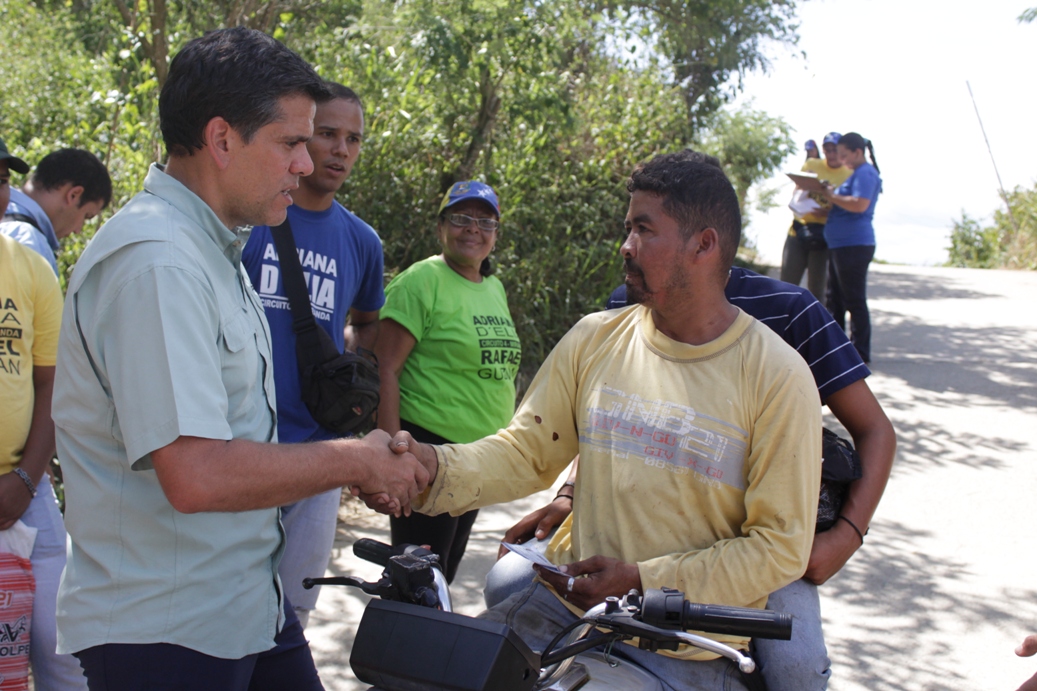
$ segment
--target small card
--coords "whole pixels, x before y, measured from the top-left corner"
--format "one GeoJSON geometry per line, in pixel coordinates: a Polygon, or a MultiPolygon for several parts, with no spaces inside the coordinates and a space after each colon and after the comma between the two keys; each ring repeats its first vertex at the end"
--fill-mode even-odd
{"type": "Polygon", "coordinates": [[[547,570],[562,575],[566,575],[555,565],[546,559],[542,553],[533,547],[527,545],[502,542],[503,545],[513,552],[543,567],[547,570]]]}

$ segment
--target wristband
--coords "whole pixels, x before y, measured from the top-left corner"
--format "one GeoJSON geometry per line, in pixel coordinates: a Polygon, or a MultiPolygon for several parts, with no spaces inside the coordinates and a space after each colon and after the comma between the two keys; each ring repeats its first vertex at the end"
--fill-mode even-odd
{"type": "Polygon", "coordinates": [[[560,488],[558,492],[555,496],[555,500],[560,497],[565,497],[574,500],[574,494],[563,493],[566,487],[571,487],[575,490],[575,483],[571,481],[566,481],[560,488]]]}
{"type": "Polygon", "coordinates": [[[864,535],[856,525],[849,519],[843,515],[839,515],[838,519],[842,520],[849,524],[851,527],[857,534],[860,539],[862,546],[864,543],[864,535]]]}
{"type": "Polygon", "coordinates": [[[27,473],[19,467],[15,467],[13,470],[14,474],[21,478],[32,498],[37,497],[37,491],[35,485],[27,473]]]}

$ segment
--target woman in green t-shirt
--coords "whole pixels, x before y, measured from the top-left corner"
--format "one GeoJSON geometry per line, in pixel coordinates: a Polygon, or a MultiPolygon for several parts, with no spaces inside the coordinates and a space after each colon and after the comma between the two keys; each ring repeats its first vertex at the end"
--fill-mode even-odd
{"type": "MultiPolygon", "coordinates": [[[[443,253],[418,262],[399,274],[387,287],[376,350],[381,371],[381,401],[378,412],[378,426],[391,435],[404,428],[418,441],[432,444],[467,443],[494,433],[511,422],[515,403],[514,381],[520,361],[521,349],[501,282],[491,274],[488,258],[495,245],[499,223],[499,202],[493,189],[484,183],[469,181],[453,184],[440,207],[437,231],[443,253]]],[[[478,510],[461,515],[391,517],[392,544],[427,544],[439,555],[445,576],[453,581],[478,510]]]]}

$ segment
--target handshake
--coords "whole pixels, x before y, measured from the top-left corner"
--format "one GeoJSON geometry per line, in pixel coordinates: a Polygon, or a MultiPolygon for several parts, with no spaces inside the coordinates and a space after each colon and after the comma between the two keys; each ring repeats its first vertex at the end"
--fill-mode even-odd
{"type": "Polygon", "coordinates": [[[369,449],[368,458],[360,469],[358,481],[349,485],[351,493],[362,500],[370,508],[380,513],[398,516],[411,514],[410,503],[435,481],[438,470],[438,457],[432,446],[415,441],[407,431],[401,431],[391,438],[385,431],[375,429],[358,442],[369,449]]]}

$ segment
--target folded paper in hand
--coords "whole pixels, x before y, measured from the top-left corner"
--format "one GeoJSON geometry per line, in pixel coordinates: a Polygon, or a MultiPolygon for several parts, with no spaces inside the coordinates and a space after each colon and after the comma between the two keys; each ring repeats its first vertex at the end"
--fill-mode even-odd
{"type": "Polygon", "coordinates": [[[513,552],[541,566],[546,570],[563,575],[565,575],[558,567],[552,563],[539,551],[535,548],[528,545],[502,542],[503,545],[513,552]]]}

